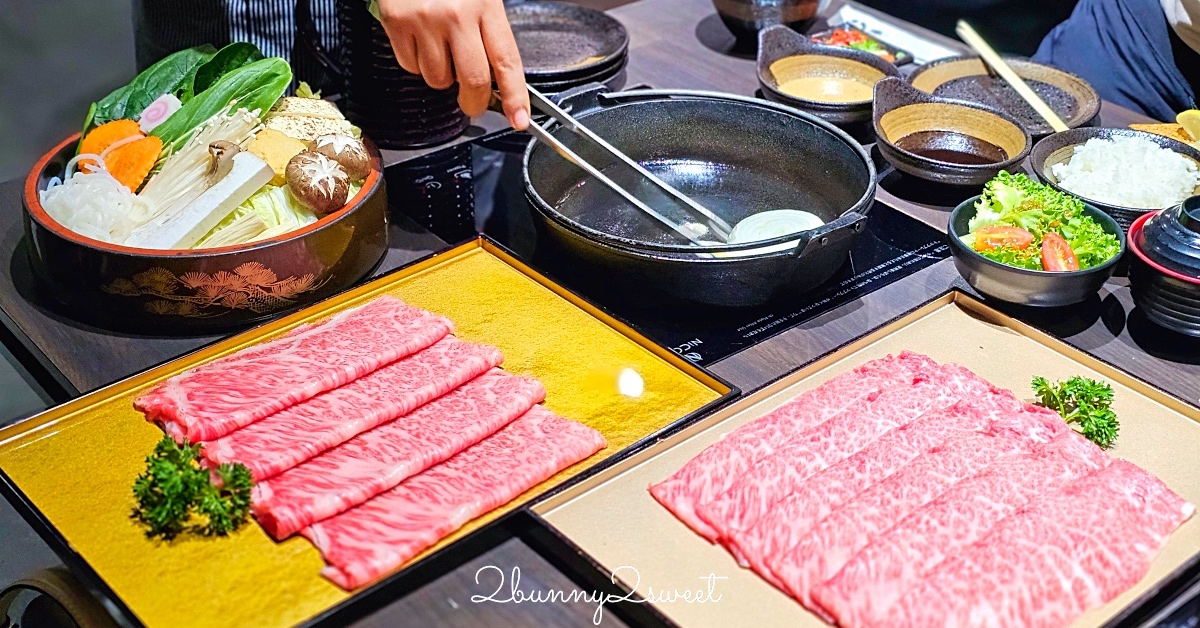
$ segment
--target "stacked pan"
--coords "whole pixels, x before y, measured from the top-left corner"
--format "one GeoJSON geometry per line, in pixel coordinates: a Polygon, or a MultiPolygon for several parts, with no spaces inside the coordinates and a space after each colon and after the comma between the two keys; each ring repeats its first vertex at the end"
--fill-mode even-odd
{"type": "Polygon", "coordinates": [[[440,144],[456,137],[466,130],[470,122],[457,105],[457,88],[434,90],[427,85],[422,77],[405,72],[397,62],[386,34],[381,25],[367,10],[367,3],[358,0],[338,3],[338,24],[343,41],[340,62],[344,80],[342,108],[350,120],[357,125],[381,147],[397,149],[425,147],[440,144]]]}
{"type": "Polygon", "coordinates": [[[624,72],[628,59],[629,34],[620,22],[602,12],[563,2],[543,1],[509,1],[506,10],[524,63],[527,84],[544,93],[555,94],[586,84],[602,83],[616,90],[624,85],[624,72]]]}

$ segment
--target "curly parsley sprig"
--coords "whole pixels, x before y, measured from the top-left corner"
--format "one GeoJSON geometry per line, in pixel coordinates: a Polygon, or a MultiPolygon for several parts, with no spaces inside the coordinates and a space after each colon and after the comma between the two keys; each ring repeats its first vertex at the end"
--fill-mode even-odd
{"type": "Polygon", "coordinates": [[[1119,429],[1119,423],[1115,412],[1111,409],[1114,393],[1110,384],[1078,376],[1053,384],[1041,376],[1033,378],[1032,387],[1040,405],[1054,410],[1060,414],[1068,424],[1077,424],[1082,435],[1103,448],[1110,448],[1116,440],[1119,429]]]}
{"type": "Polygon", "coordinates": [[[133,492],[137,505],[130,516],[147,527],[146,536],[170,540],[188,530],[201,534],[223,536],[239,528],[249,518],[252,477],[248,468],[240,464],[222,464],[210,471],[199,464],[201,444],[178,443],[169,436],[165,436],[146,459],[146,471],[135,480],[133,492]]]}

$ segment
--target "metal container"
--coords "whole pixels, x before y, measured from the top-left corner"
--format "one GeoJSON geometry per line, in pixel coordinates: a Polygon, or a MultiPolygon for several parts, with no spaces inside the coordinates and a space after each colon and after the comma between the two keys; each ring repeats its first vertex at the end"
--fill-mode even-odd
{"type": "MultiPolygon", "coordinates": [[[[733,307],[760,305],[770,299],[811,289],[828,280],[847,259],[852,242],[862,230],[875,193],[875,169],[865,150],[847,134],[821,119],[775,103],[724,94],[652,90],[612,93],[594,89],[568,95],[560,100],[583,123],[651,171],[731,224],[761,211],[790,208],[811,211],[827,223],[819,228],[758,242],[699,248],[664,229],[541,143],[531,143],[525,153],[525,186],[540,230],[539,247],[548,244],[601,287],[623,298],[733,307]],[[793,246],[765,252],[790,242],[793,246]]],[[[563,128],[550,130],[562,141],[596,165],[604,163],[594,149],[563,128]]],[[[627,187],[637,183],[624,172],[611,171],[609,175],[627,187]]]]}
{"type": "Polygon", "coordinates": [[[53,177],[62,177],[66,163],[75,155],[78,134],[59,144],[39,160],[26,179],[24,194],[24,224],[31,264],[40,289],[67,306],[73,317],[92,324],[144,334],[191,333],[246,325],[330,296],[356,283],[373,269],[386,253],[387,201],[379,152],[369,141],[365,142],[372,159],[372,169],[358,193],[341,209],[309,225],[283,235],[243,245],[204,249],[168,250],[135,248],[107,243],[77,234],[52,219],[41,206],[39,194],[53,177]]]}

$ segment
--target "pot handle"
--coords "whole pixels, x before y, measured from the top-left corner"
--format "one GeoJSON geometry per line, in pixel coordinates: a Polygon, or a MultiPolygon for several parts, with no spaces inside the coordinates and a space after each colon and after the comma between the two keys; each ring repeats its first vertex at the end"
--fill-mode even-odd
{"type": "Polygon", "coordinates": [[[800,259],[808,255],[810,250],[815,250],[860,233],[865,229],[867,216],[856,212],[847,212],[833,221],[806,233],[806,239],[799,242],[790,254],[794,258],[800,259]]]}

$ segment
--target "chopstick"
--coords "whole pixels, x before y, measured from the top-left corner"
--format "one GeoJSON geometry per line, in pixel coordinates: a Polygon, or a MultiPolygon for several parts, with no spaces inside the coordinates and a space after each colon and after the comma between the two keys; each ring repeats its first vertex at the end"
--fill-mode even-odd
{"type": "Polygon", "coordinates": [[[958,20],[956,27],[956,32],[961,39],[978,53],[985,63],[997,72],[1049,125],[1056,132],[1067,131],[1068,127],[1064,122],[1053,110],[999,55],[965,20],[958,20]]]}
{"type": "MultiPolygon", "coordinates": [[[[565,128],[590,140],[601,147],[612,156],[645,177],[664,192],[686,205],[706,219],[709,229],[724,242],[728,242],[729,235],[733,227],[705,207],[660,179],[648,170],[580,123],[533,87],[528,87],[532,103],[534,107],[558,121],[565,128]]],[[[537,127],[544,135],[549,136],[542,127],[537,127]]],[[[623,194],[627,199],[632,195],[622,190],[623,194]]],[[[647,209],[643,203],[637,203],[638,207],[647,209]]],[[[617,184],[609,182],[610,187],[617,184]]],[[[695,237],[689,237],[695,243],[695,237]]],[[[675,231],[682,230],[676,226],[675,231]]],[[[537,124],[531,123],[531,128],[537,124]]]]}
{"type": "Polygon", "coordinates": [[[528,129],[529,133],[552,148],[568,161],[579,167],[620,195],[628,202],[693,243],[700,246],[706,246],[695,233],[672,221],[650,207],[607,176],[560,141],[536,122],[531,120],[528,129]]]}

